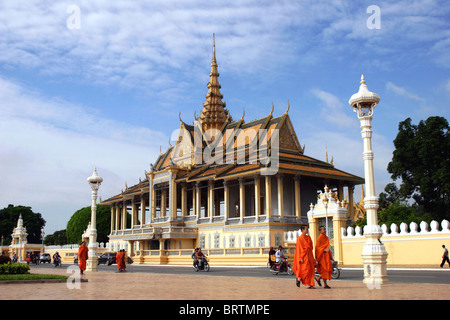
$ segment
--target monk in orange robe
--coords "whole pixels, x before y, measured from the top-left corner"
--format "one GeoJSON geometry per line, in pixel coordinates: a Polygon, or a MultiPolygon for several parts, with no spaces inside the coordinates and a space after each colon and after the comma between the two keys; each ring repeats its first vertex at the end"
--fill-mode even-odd
{"type": "Polygon", "coordinates": [[[314,289],[315,262],[313,254],[313,246],[311,238],[308,234],[309,230],[307,226],[301,226],[301,235],[297,238],[293,264],[293,270],[296,276],[296,284],[299,288],[301,283],[307,286],[308,289],[314,289]]]}
{"type": "Polygon", "coordinates": [[[86,243],[84,240],[81,244],[81,245],[78,250],[78,258],[79,266],[81,274],[86,270],[86,262],[88,258],[88,253],[89,251],[86,245],[86,243]]]}
{"type": "Polygon", "coordinates": [[[120,272],[124,271],[126,267],[125,264],[125,254],[124,249],[120,249],[116,256],[116,262],[118,266],[119,272],[120,272]]]}
{"type": "Polygon", "coordinates": [[[331,280],[331,275],[333,268],[333,262],[334,262],[331,250],[330,251],[329,239],[326,233],[326,229],[323,225],[319,229],[320,234],[316,242],[315,251],[315,255],[317,263],[317,270],[321,275],[315,278],[319,285],[321,286],[320,279],[324,279],[325,287],[327,289],[331,288],[327,284],[327,280],[331,280]]]}

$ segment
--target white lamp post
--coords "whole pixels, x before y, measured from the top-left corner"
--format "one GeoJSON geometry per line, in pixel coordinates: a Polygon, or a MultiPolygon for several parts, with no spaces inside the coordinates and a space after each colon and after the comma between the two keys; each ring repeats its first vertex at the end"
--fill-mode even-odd
{"type": "Polygon", "coordinates": [[[90,227],[87,231],[89,238],[89,245],[88,243],[89,254],[87,262],[87,268],[86,266],[87,271],[97,271],[98,258],[97,253],[97,241],[96,218],[96,207],[97,193],[103,179],[98,175],[95,167],[92,176],[88,177],[87,180],[88,181],[92,191],[91,193],[92,197],[91,214],[91,220],[90,227]]]}
{"type": "Polygon", "coordinates": [[[387,253],[384,245],[380,240],[382,234],[382,230],[378,223],[377,213],[378,205],[378,198],[375,193],[375,189],[373,163],[373,153],[371,143],[372,129],[372,117],[374,109],[380,100],[378,95],[368,90],[366,83],[362,74],[359,91],[350,98],[349,103],[357,114],[361,125],[361,133],[364,145],[363,160],[364,158],[365,177],[366,195],[364,199],[364,207],[366,211],[367,224],[364,228],[364,234],[367,239],[363,248],[362,257],[364,268],[364,283],[372,285],[376,285],[383,284],[388,282],[386,268],[387,253]]]}

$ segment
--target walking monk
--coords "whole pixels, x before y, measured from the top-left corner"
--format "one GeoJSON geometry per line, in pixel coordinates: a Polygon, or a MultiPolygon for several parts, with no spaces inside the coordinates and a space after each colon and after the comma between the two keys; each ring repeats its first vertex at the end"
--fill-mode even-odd
{"type": "Polygon", "coordinates": [[[124,249],[120,249],[116,256],[116,262],[118,266],[119,272],[121,272],[125,271],[126,266],[125,265],[125,251],[124,249]]]}
{"type": "Polygon", "coordinates": [[[317,263],[317,270],[321,275],[315,278],[320,287],[321,285],[320,279],[324,279],[325,287],[323,288],[330,289],[330,288],[327,284],[327,280],[331,280],[331,275],[333,268],[333,261],[332,253],[330,249],[329,240],[328,236],[326,234],[326,229],[323,225],[319,229],[320,234],[316,242],[315,251],[315,255],[317,263]]]}
{"type": "Polygon", "coordinates": [[[81,245],[78,250],[78,258],[79,266],[81,274],[83,274],[84,270],[86,270],[86,262],[88,258],[88,251],[89,251],[86,245],[86,243],[84,240],[81,244],[81,245]]]}
{"type": "Polygon", "coordinates": [[[309,230],[307,226],[301,226],[301,235],[297,237],[296,246],[293,264],[293,270],[296,276],[296,285],[300,288],[300,282],[307,286],[308,289],[314,289],[315,262],[313,254],[313,246],[311,238],[308,234],[309,230]]]}

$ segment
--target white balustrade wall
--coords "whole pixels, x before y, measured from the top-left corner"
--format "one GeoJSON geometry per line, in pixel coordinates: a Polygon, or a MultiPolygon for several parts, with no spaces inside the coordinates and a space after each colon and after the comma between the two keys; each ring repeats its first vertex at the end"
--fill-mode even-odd
{"type": "MultiPolygon", "coordinates": [[[[381,227],[383,233],[383,237],[396,236],[402,236],[436,234],[450,234],[450,222],[446,220],[443,220],[440,225],[437,221],[433,220],[429,225],[423,220],[419,225],[413,221],[409,225],[405,223],[401,223],[400,226],[394,223],[388,228],[385,223],[381,227]]],[[[354,228],[350,227],[341,229],[343,239],[356,238],[364,238],[363,230],[358,226],[354,228]]]]}
{"type": "MultiPolygon", "coordinates": [[[[444,219],[441,223],[433,221],[429,224],[423,221],[418,224],[414,222],[407,224],[402,222],[399,226],[395,224],[388,226],[384,224],[381,227],[383,234],[380,240],[385,245],[388,256],[387,260],[388,266],[421,267],[439,267],[442,260],[443,246],[450,247],[450,222],[444,219]]],[[[362,266],[362,259],[361,255],[366,240],[364,234],[363,228],[357,227],[341,228],[342,261],[342,265],[349,266],[362,266]]],[[[296,239],[301,234],[300,230],[289,231],[284,233],[284,242],[287,247],[295,248],[296,239]]]]}

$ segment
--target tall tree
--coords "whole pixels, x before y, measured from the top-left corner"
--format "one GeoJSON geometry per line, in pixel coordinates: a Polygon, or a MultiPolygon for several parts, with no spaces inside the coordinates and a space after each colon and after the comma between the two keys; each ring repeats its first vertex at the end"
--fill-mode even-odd
{"type": "Polygon", "coordinates": [[[401,179],[401,183],[399,191],[401,197],[414,199],[422,212],[430,214],[433,219],[440,220],[450,218],[450,137],[448,121],[444,117],[433,116],[424,121],[423,120],[417,125],[412,124],[410,117],[404,121],[399,123],[399,131],[394,142],[395,149],[393,153],[392,161],[388,164],[388,171],[391,175],[392,179],[401,179]]]}
{"type": "MultiPolygon", "coordinates": [[[[67,224],[66,230],[66,234],[68,243],[73,244],[80,243],[82,234],[86,229],[91,219],[91,207],[89,206],[81,209],[75,212],[72,216],[67,224]]],[[[103,242],[105,243],[109,241],[108,236],[110,232],[111,219],[110,218],[110,206],[104,205],[97,205],[96,218],[97,242],[103,242]]]]}
{"type": "Polygon", "coordinates": [[[23,226],[26,227],[28,235],[27,238],[28,243],[41,243],[41,230],[45,225],[46,221],[43,219],[41,214],[33,212],[31,207],[23,206],[15,206],[11,204],[7,207],[0,210],[0,232],[4,239],[4,245],[9,245],[11,242],[11,236],[13,229],[17,226],[17,222],[21,214],[23,221],[23,226]]]}

